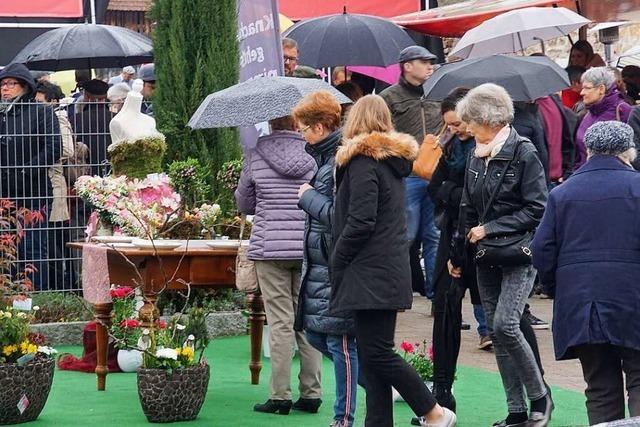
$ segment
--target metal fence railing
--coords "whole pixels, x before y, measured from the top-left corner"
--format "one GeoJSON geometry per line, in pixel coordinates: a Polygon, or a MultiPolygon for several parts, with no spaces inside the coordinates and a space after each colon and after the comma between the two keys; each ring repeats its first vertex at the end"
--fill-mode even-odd
{"type": "Polygon", "coordinates": [[[23,271],[27,264],[32,264],[37,270],[31,277],[35,291],[67,291],[81,289],[81,266],[80,253],[66,248],[67,242],[84,240],[84,232],[90,211],[76,195],[73,186],[75,179],[82,174],[106,175],[110,170],[107,158],[107,147],[110,143],[109,124],[113,116],[109,103],[105,101],[76,102],[67,106],[51,105],[35,102],[26,103],[0,104],[0,197],[14,201],[17,206],[42,211],[45,221],[26,227],[24,239],[18,247],[17,271],[23,271]]]}

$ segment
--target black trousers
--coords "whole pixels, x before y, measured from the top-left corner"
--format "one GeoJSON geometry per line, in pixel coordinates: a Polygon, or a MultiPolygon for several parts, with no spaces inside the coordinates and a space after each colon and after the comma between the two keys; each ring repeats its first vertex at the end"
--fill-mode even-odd
{"type": "Polygon", "coordinates": [[[366,409],[365,427],[393,427],[393,413],[392,386],[396,389],[409,405],[416,415],[422,416],[428,413],[436,405],[436,401],[413,367],[394,351],[394,340],[397,312],[386,310],[359,310],[354,312],[355,329],[360,369],[363,374],[366,385],[366,409]]]}
{"type": "Polygon", "coordinates": [[[609,422],[625,418],[625,403],[623,373],[625,374],[629,410],[631,417],[640,416],[640,351],[608,344],[588,344],[577,347],[576,351],[582,366],[583,373],[587,386],[585,391],[587,412],[590,424],[609,422]]]}

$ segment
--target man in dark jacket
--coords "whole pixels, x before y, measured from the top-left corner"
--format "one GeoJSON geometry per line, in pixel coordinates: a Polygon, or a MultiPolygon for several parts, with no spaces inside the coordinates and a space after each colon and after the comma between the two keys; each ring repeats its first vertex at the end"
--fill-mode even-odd
{"type": "Polygon", "coordinates": [[[640,299],[640,254],[640,229],[637,224],[640,211],[640,175],[632,169],[631,162],[636,155],[633,139],[633,131],[627,124],[611,121],[595,123],[586,133],[585,142],[590,155],[588,161],[563,184],[552,190],[543,218],[532,242],[533,262],[550,293],[555,293],[553,332],[556,360],[579,358],[586,383],[587,411],[591,425],[611,422],[625,417],[624,372],[629,396],[629,411],[632,417],[640,416],[640,321],[637,304],[640,299]]]}
{"type": "Polygon", "coordinates": [[[24,239],[18,248],[18,261],[33,264],[38,271],[31,277],[35,288],[39,290],[48,290],[47,262],[40,261],[47,258],[47,237],[45,232],[39,230],[47,221],[47,213],[53,193],[48,174],[49,168],[58,162],[61,154],[61,145],[59,124],[52,107],[35,102],[36,85],[28,69],[23,64],[11,64],[0,72],[0,90],[2,98],[0,105],[0,186],[0,196],[14,201],[18,207],[42,211],[44,219],[41,223],[27,227],[24,239]]]}
{"type": "MultiPolygon", "coordinates": [[[[433,64],[438,58],[422,46],[411,46],[406,48],[400,53],[399,60],[402,74],[399,83],[388,88],[380,93],[390,109],[394,126],[397,131],[412,135],[420,145],[427,134],[438,134],[443,125],[439,103],[423,100],[423,85],[433,72],[433,64]]],[[[439,237],[438,231],[434,224],[434,206],[427,191],[428,181],[414,175],[405,178],[407,223],[408,239],[412,244],[417,241],[421,242],[426,274],[425,281],[425,292],[428,297],[433,297],[432,279],[439,237]]],[[[419,267],[419,263],[412,262],[412,268],[419,267]]]]}
{"type": "Polygon", "coordinates": [[[109,88],[108,84],[98,79],[93,79],[83,84],[84,92],[84,106],[81,111],[73,117],[69,117],[78,141],[82,142],[89,147],[89,162],[91,166],[91,175],[97,175],[104,176],[109,172],[109,168],[107,160],[107,148],[111,142],[109,125],[113,116],[109,109],[109,105],[107,101],[107,92],[109,88]]]}

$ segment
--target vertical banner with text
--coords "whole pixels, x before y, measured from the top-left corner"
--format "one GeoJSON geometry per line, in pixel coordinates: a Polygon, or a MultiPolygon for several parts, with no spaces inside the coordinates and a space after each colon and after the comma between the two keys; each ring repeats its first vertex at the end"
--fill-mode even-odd
{"type": "MultiPolygon", "coordinates": [[[[240,82],[262,77],[284,75],[284,69],[277,0],[238,0],[238,37],[240,52],[240,82]]],[[[246,149],[254,146],[258,135],[258,130],[254,127],[244,127],[240,129],[241,145],[246,149]]]]}

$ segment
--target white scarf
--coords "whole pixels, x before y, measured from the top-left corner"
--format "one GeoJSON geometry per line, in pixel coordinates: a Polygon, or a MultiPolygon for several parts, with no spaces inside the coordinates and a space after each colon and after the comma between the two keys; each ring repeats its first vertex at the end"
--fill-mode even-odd
{"type": "Polygon", "coordinates": [[[509,137],[511,132],[511,127],[508,125],[506,125],[498,132],[492,141],[487,144],[483,144],[477,142],[475,148],[475,157],[481,158],[494,157],[500,150],[509,137]]]}

